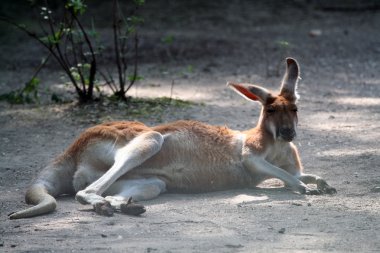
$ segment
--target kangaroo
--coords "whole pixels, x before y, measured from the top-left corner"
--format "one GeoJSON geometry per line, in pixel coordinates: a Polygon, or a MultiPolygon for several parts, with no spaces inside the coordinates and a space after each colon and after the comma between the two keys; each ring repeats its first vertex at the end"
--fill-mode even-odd
{"type": "Polygon", "coordinates": [[[114,211],[137,215],[145,212],[144,206],[131,202],[153,199],[165,192],[179,192],[186,193],[205,192],[257,186],[261,182],[270,178],[278,178],[294,190],[302,194],[333,194],[337,191],[319,176],[304,173],[297,149],[292,140],[296,137],[297,117],[297,103],[298,96],[296,90],[299,77],[299,67],[296,59],[286,58],[286,71],[282,81],[280,92],[276,95],[266,89],[256,85],[240,83],[228,83],[227,85],[248,100],[260,102],[262,106],[261,113],[256,127],[245,131],[232,130],[226,127],[214,126],[196,121],[181,121],[150,127],[138,122],[113,122],[101,124],[85,130],[66,151],[40,172],[37,178],[27,191],[25,198],[27,203],[34,205],[27,209],[11,214],[9,218],[14,219],[31,217],[51,212],[56,208],[56,197],[63,194],[76,195],[76,200],[83,204],[93,205],[95,211],[102,215],[113,215],[114,211]],[[311,188],[306,184],[315,184],[317,188],[311,188]]]}

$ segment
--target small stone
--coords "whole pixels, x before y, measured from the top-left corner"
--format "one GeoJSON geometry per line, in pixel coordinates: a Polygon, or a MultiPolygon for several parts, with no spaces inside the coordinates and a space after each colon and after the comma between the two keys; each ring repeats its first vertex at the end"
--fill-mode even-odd
{"type": "Polygon", "coordinates": [[[240,248],[245,247],[243,245],[239,244],[226,244],[225,247],[230,248],[240,248]]]}
{"type": "Polygon", "coordinates": [[[310,203],[307,204],[308,206],[312,206],[312,204],[310,203]]]}
{"type": "Polygon", "coordinates": [[[318,29],[313,29],[309,31],[309,36],[314,37],[318,37],[322,35],[322,30],[318,29]]]}
{"type": "Polygon", "coordinates": [[[328,119],[335,119],[335,116],[331,115],[330,115],[328,119]]]}
{"type": "Polygon", "coordinates": [[[377,186],[373,188],[370,190],[373,192],[380,193],[380,186],[377,186]]]}
{"type": "Polygon", "coordinates": [[[105,234],[101,234],[101,237],[104,238],[109,237],[105,234]]]}
{"type": "Polygon", "coordinates": [[[278,232],[278,233],[283,234],[284,234],[286,229],[285,228],[281,228],[278,232]]]}
{"type": "Polygon", "coordinates": [[[302,204],[301,203],[293,202],[292,205],[297,206],[302,206],[302,204]]]}

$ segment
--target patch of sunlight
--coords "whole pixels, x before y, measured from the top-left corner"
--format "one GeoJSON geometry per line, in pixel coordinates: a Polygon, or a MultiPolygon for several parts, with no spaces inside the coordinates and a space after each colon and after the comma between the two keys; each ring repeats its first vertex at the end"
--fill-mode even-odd
{"type": "Polygon", "coordinates": [[[142,85],[136,85],[130,90],[129,95],[136,97],[146,97],[150,98],[155,97],[163,97],[161,96],[171,97],[177,99],[199,102],[207,100],[213,99],[213,92],[210,92],[211,88],[205,85],[195,84],[190,84],[182,82],[180,83],[174,83],[172,86],[172,83],[161,79],[149,79],[146,84],[142,85]]]}
{"type": "Polygon", "coordinates": [[[63,216],[65,217],[58,217],[53,220],[49,220],[42,222],[34,224],[34,229],[45,230],[66,229],[72,229],[83,224],[95,223],[97,220],[90,216],[68,219],[67,216],[63,216]]]}
{"type": "Polygon", "coordinates": [[[366,97],[340,97],[342,98],[337,98],[335,101],[340,104],[346,105],[365,106],[376,106],[380,105],[380,98],[366,97]]]}
{"type": "Polygon", "coordinates": [[[362,156],[366,156],[374,154],[380,154],[380,151],[377,149],[372,149],[366,148],[365,150],[361,149],[337,148],[339,149],[335,149],[317,152],[317,156],[323,157],[326,156],[353,156],[357,157],[362,156]]]}
{"type": "Polygon", "coordinates": [[[364,83],[364,84],[375,85],[380,85],[380,80],[378,78],[374,77],[372,78],[367,78],[363,79],[364,83]]]}
{"type": "Polygon", "coordinates": [[[30,124],[32,121],[45,119],[60,115],[60,113],[64,113],[66,110],[72,106],[72,103],[68,103],[64,104],[59,104],[41,105],[35,106],[37,105],[25,106],[15,106],[7,105],[6,109],[0,109],[0,118],[11,117],[11,119],[23,119],[25,124],[30,124]]]}
{"type": "Polygon", "coordinates": [[[264,195],[265,196],[254,196],[243,194],[241,194],[236,196],[229,201],[231,204],[235,204],[250,203],[261,201],[264,201],[268,199],[268,196],[264,195]]]}

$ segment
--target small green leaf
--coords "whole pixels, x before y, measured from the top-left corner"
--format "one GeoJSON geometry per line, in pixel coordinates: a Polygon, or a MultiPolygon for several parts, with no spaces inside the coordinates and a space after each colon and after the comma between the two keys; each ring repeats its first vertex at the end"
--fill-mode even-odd
{"type": "Polygon", "coordinates": [[[277,44],[281,47],[286,48],[290,47],[291,45],[288,41],[280,40],[281,41],[277,41],[276,44],[277,44]]]}
{"type": "Polygon", "coordinates": [[[18,27],[25,29],[28,27],[24,24],[22,23],[17,25],[20,26],[18,27]]]}
{"type": "Polygon", "coordinates": [[[134,25],[136,25],[144,23],[144,19],[142,17],[136,16],[131,16],[129,19],[130,22],[134,25]]]}
{"type": "Polygon", "coordinates": [[[96,31],[94,21],[92,17],[91,22],[91,30],[88,30],[88,31],[89,36],[96,38],[99,36],[99,33],[96,31]]]}
{"type": "Polygon", "coordinates": [[[145,79],[141,76],[129,75],[128,78],[129,81],[137,81],[145,79]]]}
{"type": "Polygon", "coordinates": [[[134,3],[135,4],[139,6],[141,6],[145,4],[145,0],[135,0],[133,1],[134,3]]]}
{"type": "Polygon", "coordinates": [[[132,34],[136,32],[136,27],[135,26],[131,26],[126,29],[126,34],[132,34]]]}
{"type": "Polygon", "coordinates": [[[194,72],[194,66],[192,65],[188,65],[187,68],[187,72],[192,73],[194,72]]]}
{"type": "Polygon", "coordinates": [[[72,8],[74,12],[74,14],[83,14],[85,11],[87,6],[84,4],[82,0],[69,0],[66,5],[66,8],[72,8]]]}
{"type": "Polygon", "coordinates": [[[43,37],[40,38],[40,40],[46,44],[52,45],[54,44],[58,44],[60,42],[61,36],[62,34],[58,32],[57,31],[54,35],[50,35],[43,37]]]}
{"type": "Polygon", "coordinates": [[[33,78],[28,82],[26,83],[24,88],[25,89],[21,90],[27,94],[35,93],[37,90],[40,83],[39,79],[37,78],[33,78]]]}
{"type": "Polygon", "coordinates": [[[162,42],[169,45],[173,43],[174,41],[174,36],[172,35],[168,35],[164,36],[161,40],[162,42]]]}

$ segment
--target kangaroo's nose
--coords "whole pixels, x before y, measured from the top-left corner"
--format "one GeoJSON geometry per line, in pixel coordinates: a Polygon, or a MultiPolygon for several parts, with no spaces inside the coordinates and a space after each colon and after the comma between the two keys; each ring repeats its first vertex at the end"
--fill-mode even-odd
{"type": "Polygon", "coordinates": [[[281,128],[279,132],[280,136],[286,141],[290,141],[289,142],[293,140],[296,136],[296,132],[295,132],[294,128],[281,128]]]}

